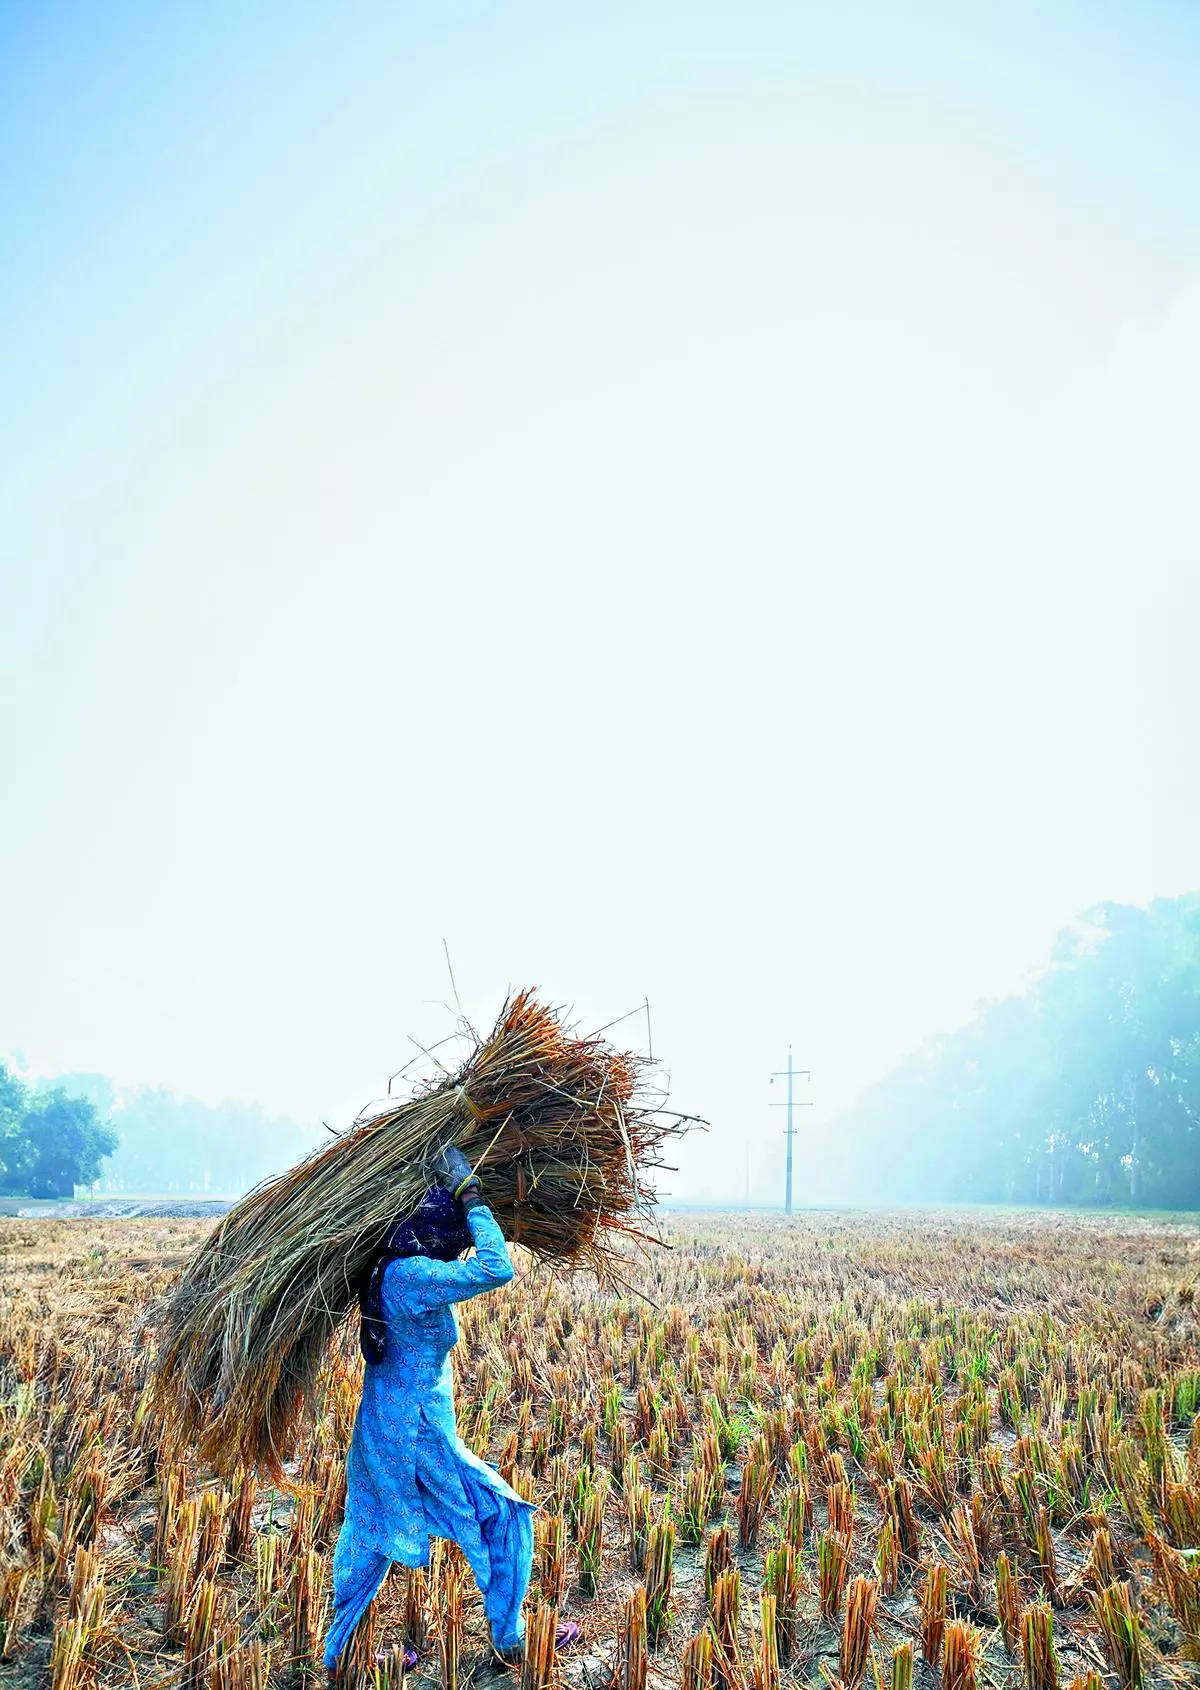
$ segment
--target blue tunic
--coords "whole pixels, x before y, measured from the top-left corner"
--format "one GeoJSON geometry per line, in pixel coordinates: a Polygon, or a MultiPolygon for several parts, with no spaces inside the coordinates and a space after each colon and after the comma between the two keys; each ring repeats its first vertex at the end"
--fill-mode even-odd
{"type": "Polygon", "coordinates": [[[468,1259],[446,1263],[419,1256],[391,1262],[383,1276],[382,1297],[387,1336],[384,1361],[367,1367],[348,1458],[346,1514],[334,1556],[334,1614],[324,1656],[333,1665],[393,1561],[412,1567],[428,1564],[430,1535],[452,1538],[460,1544],[482,1590],[494,1640],[501,1648],[519,1640],[523,1632],[520,1609],[531,1571],[533,1508],[460,1440],[456,1429],[450,1352],[459,1335],[452,1304],[510,1282],[514,1272],[504,1238],[489,1209],[477,1204],[467,1218],[477,1252],[468,1259]]]}

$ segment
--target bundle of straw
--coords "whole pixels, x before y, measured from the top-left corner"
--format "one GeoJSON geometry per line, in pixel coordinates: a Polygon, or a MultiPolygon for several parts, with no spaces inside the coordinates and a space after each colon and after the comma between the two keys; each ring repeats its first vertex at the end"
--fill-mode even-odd
{"type": "Polygon", "coordinates": [[[160,1312],[156,1394],[171,1436],[223,1472],[250,1467],[279,1480],[313,1400],[320,1367],[334,1332],[355,1305],[358,1285],[392,1225],[414,1207],[430,1184],[429,1161],[444,1145],[456,1144],[480,1173],[485,1197],[506,1236],[550,1264],[589,1267],[609,1282],[617,1277],[619,1235],[647,1236],[637,1223],[650,1201],[641,1179],[664,1140],[684,1129],[685,1120],[645,1106],[639,1091],[640,1058],[618,1051],[598,1037],[572,1037],[557,1014],[523,991],[507,1003],[491,1036],[479,1040],[460,1070],[429,1083],[418,1096],[358,1122],[346,1134],[238,1202],[197,1250],[160,1312]]]}

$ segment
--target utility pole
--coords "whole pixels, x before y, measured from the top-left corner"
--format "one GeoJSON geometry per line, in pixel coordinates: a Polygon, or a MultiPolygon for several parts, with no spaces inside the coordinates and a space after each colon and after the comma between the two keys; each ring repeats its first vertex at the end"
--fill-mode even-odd
{"type": "Polygon", "coordinates": [[[785,1133],[787,1144],[786,1160],[785,1213],[790,1215],[792,1210],[793,1164],[793,1141],[796,1131],[793,1122],[793,1108],[811,1106],[811,1100],[793,1100],[793,1078],[811,1078],[811,1071],[794,1069],[792,1059],[792,1048],[789,1043],[787,1069],[772,1074],[769,1081],[773,1084],[775,1078],[787,1078],[787,1092],[786,1103],[775,1103],[772,1107],[787,1107],[787,1122],[785,1133]]]}

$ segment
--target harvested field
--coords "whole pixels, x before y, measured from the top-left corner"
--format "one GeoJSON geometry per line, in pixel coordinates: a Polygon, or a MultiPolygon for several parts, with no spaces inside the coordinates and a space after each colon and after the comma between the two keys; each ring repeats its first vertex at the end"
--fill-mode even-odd
{"type": "MultiPolygon", "coordinates": [[[[871,1213],[768,1218],[679,1214],[667,1223],[674,1249],[629,1266],[645,1297],[599,1293],[585,1275],[552,1279],[517,1248],[518,1279],[506,1290],[462,1307],[456,1364],[461,1435],[542,1504],[531,1614],[541,1600],[583,1621],[589,1650],[557,1663],[527,1662],[526,1680],[771,1690],[786,1682],[963,1689],[1200,1683],[1200,1333],[1195,1306],[1200,1233],[1193,1225],[1064,1216],[871,1213]]],[[[162,1460],[145,1384],[153,1352],[138,1319],[209,1223],[149,1217],[126,1220],[0,1220],[0,1677],[17,1686],[174,1685],[225,1690],[320,1681],[319,1646],[358,1380],[353,1331],[322,1376],[322,1407],[285,1490],[217,1480],[183,1460],[162,1460]]],[[[364,1662],[414,1628],[427,1639],[419,1680],[465,1684],[483,1644],[481,1606],[456,1550],[445,1550],[422,1578],[394,1571],[356,1653],[364,1662]]]]}

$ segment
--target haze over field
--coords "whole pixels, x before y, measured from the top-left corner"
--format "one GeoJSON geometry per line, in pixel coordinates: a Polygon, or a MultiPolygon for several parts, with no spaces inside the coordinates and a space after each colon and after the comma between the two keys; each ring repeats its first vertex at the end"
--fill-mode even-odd
{"type": "Polygon", "coordinates": [[[715,1123],[684,1149],[677,1194],[741,1197],[748,1142],[754,1195],[778,1194],[782,1141],[766,1078],[794,1050],[816,1078],[800,1141],[800,1196],[838,1195],[821,1139],[836,1114],[932,1033],[964,1025],[978,999],[1019,991],[1070,918],[1100,902],[1174,898],[1197,885],[1200,352],[1200,14],[1187,4],[929,7],[604,8],[279,5],[246,8],[8,8],[1,17],[0,172],[0,747],[5,775],[0,847],[0,1049],[31,1074],[90,1073],[207,1102],[253,1098],[270,1117],[342,1124],[450,1020],[443,937],[471,1020],[489,1024],[508,985],[535,984],[596,1027],[648,997],[677,1102],[715,1123]]]}

